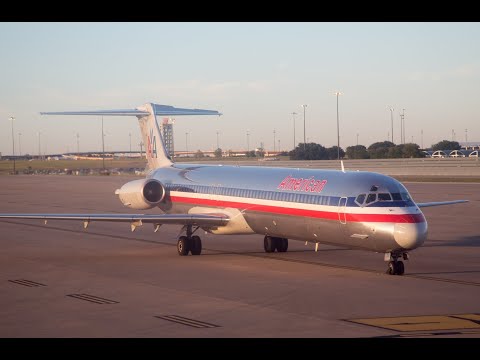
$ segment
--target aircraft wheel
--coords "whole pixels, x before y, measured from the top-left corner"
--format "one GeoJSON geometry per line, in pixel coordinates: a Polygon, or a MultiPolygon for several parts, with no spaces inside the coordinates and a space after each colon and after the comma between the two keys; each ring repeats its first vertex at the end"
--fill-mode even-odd
{"type": "Polygon", "coordinates": [[[276,247],[278,252],[286,252],[288,249],[288,239],[284,238],[277,238],[276,241],[276,247]]]}
{"type": "Polygon", "coordinates": [[[190,249],[189,242],[186,236],[180,236],[177,242],[177,248],[178,254],[181,256],[187,256],[190,249]]]}
{"type": "Polygon", "coordinates": [[[405,264],[401,261],[397,261],[394,265],[395,267],[395,275],[403,275],[405,270],[404,265],[405,264]]]}
{"type": "Polygon", "coordinates": [[[275,245],[276,243],[275,238],[269,237],[271,236],[265,236],[264,239],[264,248],[265,252],[270,253],[275,251],[275,245]]]}
{"type": "Polygon", "coordinates": [[[201,238],[198,236],[192,236],[191,241],[192,246],[191,247],[190,252],[191,250],[192,255],[200,255],[202,250],[202,245],[201,238]]]}
{"type": "Polygon", "coordinates": [[[390,275],[395,275],[396,272],[394,271],[396,270],[395,263],[392,261],[391,260],[388,264],[387,272],[386,273],[390,275]]]}

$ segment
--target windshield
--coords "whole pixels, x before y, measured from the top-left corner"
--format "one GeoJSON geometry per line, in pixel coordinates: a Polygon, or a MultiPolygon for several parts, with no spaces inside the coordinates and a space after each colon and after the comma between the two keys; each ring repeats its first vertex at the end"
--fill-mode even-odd
{"type": "Polygon", "coordinates": [[[372,204],[376,202],[393,202],[404,201],[405,204],[395,206],[413,206],[413,201],[408,191],[401,183],[397,183],[395,189],[389,189],[391,190],[395,190],[395,192],[390,192],[386,191],[385,187],[382,189],[377,186],[372,186],[369,193],[360,194],[355,198],[355,202],[360,206],[367,206],[372,204]]]}

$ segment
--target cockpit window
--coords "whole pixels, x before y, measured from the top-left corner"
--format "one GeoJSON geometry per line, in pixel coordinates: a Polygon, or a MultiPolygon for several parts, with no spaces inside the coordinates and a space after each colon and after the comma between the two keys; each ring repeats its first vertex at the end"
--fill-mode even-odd
{"type": "Polygon", "coordinates": [[[358,195],[355,201],[360,205],[363,205],[366,195],[367,194],[361,194],[359,195],[358,195]]]}
{"type": "Polygon", "coordinates": [[[405,192],[401,192],[403,193],[393,193],[391,194],[393,198],[394,201],[402,201],[400,200],[407,201],[411,201],[411,198],[409,194],[405,192]]]}
{"type": "Polygon", "coordinates": [[[401,193],[393,193],[391,194],[394,201],[401,201],[402,199],[401,195],[399,194],[401,193]]]}
{"type": "Polygon", "coordinates": [[[372,193],[371,193],[369,194],[368,195],[366,200],[366,204],[372,203],[372,202],[376,201],[376,194],[372,193]]]}
{"type": "Polygon", "coordinates": [[[379,193],[378,196],[378,200],[381,201],[391,201],[392,199],[389,193],[379,193]]]}
{"type": "Polygon", "coordinates": [[[355,203],[361,207],[368,206],[374,206],[373,204],[377,202],[381,202],[384,204],[379,204],[376,206],[393,206],[406,207],[415,205],[412,198],[408,191],[400,182],[396,184],[380,185],[372,185],[368,192],[362,194],[358,194],[355,199],[355,203]],[[394,204],[392,202],[401,202],[394,204]]]}

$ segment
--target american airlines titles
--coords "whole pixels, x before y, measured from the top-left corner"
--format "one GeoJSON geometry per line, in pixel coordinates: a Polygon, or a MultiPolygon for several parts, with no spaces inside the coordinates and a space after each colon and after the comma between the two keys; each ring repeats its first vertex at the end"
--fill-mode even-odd
{"type": "Polygon", "coordinates": [[[289,175],[281,182],[277,189],[282,190],[289,190],[298,191],[311,192],[318,193],[322,191],[328,180],[315,180],[313,176],[305,179],[301,178],[294,178],[289,175]]]}

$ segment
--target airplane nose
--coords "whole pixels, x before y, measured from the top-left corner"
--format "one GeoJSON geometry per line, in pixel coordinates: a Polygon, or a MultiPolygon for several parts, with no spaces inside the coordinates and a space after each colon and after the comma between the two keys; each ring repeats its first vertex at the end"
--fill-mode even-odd
{"type": "Polygon", "coordinates": [[[394,239],[403,249],[410,250],[414,249],[422,245],[427,238],[428,228],[427,222],[413,223],[396,223],[394,229],[394,239]]]}

